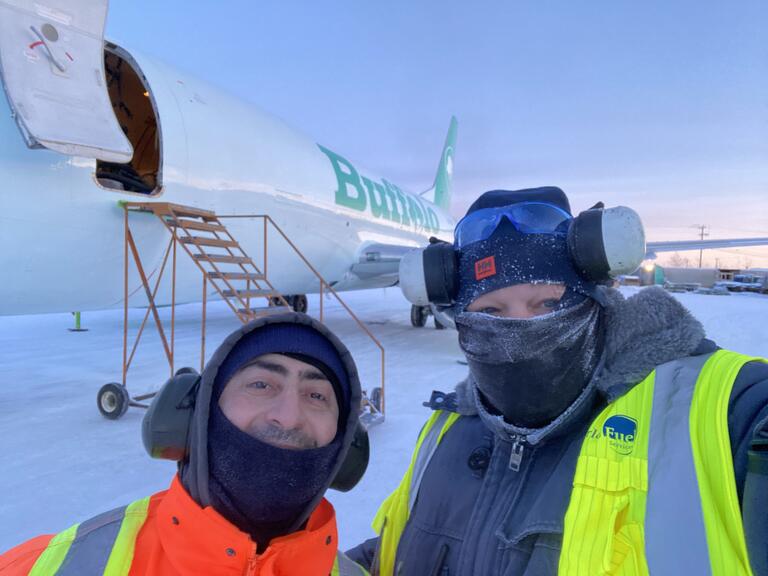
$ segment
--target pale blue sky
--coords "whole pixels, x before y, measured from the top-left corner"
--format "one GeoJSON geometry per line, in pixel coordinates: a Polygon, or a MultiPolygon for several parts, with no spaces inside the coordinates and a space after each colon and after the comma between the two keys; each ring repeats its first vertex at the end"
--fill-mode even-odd
{"type": "MultiPolygon", "coordinates": [[[[359,164],[415,191],[430,186],[449,119],[452,113],[460,120],[454,183],[454,212],[458,215],[482,190],[556,184],[566,189],[576,210],[598,201],[634,206],[643,216],[651,239],[695,238],[694,224],[710,224],[712,237],[768,235],[768,2],[757,0],[730,2],[702,0],[587,0],[405,1],[317,0],[271,2],[168,0],[158,2],[111,0],[107,35],[129,48],[136,47],[204,77],[277,115],[359,164]]],[[[768,266],[768,249],[717,253],[721,261],[768,266]]]]}

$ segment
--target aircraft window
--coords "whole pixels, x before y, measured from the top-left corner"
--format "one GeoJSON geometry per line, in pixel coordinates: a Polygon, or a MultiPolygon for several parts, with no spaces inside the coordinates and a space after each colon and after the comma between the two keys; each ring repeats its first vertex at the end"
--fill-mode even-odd
{"type": "Polygon", "coordinates": [[[111,189],[146,194],[156,193],[161,187],[161,150],[159,129],[156,112],[149,88],[132,64],[117,52],[106,49],[105,54],[105,68],[108,90],[116,118],[134,148],[133,158],[130,163],[116,163],[98,160],[96,166],[96,178],[102,186],[111,189]]]}

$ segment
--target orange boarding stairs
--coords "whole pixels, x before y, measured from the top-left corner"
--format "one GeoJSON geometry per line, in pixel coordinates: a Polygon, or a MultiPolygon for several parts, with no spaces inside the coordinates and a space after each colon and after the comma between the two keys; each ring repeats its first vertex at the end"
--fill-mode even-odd
{"type": "Polygon", "coordinates": [[[381,387],[373,389],[372,402],[365,396],[363,404],[364,419],[370,424],[383,420],[384,348],[333,290],[268,215],[230,216],[263,219],[264,225],[262,269],[258,267],[221,221],[225,216],[218,216],[212,211],[165,202],[121,202],[124,212],[125,238],[123,366],[122,383],[110,383],[102,386],[97,397],[97,404],[102,415],[109,419],[117,419],[124,415],[129,406],[148,407],[141,402],[153,397],[154,393],[130,397],[127,391],[127,374],[149,317],[153,316],[172,375],[174,374],[175,310],[177,246],[180,245],[202,273],[202,321],[200,367],[202,372],[205,355],[205,326],[207,311],[207,297],[209,283],[242,323],[246,323],[262,315],[288,311],[292,309],[285,297],[277,291],[267,278],[267,230],[269,224],[276,230],[318,278],[320,282],[320,320],[323,321],[323,289],[332,293],[381,351],[381,387]],[[163,223],[171,236],[153,286],[144,268],[129,225],[130,212],[152,213],[163,223]],[[130,353],[128,344],[129,252],[134,262],[149,304],[130,353]],[[155,300],[170,256],[172,262],[170,339],[166,334],[155,300]]]}

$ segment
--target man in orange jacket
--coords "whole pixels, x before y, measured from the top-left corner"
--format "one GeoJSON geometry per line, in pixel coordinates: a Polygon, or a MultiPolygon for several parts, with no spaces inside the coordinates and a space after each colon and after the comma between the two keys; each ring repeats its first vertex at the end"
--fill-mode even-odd
{"type": "Polygon", "coordinates": [[[346,347],[323,325],[304,314],[292,313],[261,318],[232,333],[213,355],[200,376],[193,371],[181,371],[163,386],[143,420],[144,445],[152,456],[177,460],[180,468],[169,489],[82,522],[57,534],[35,537],[0,556],[0,575],[66,576],[289,575],[303,576],[364,575],[364,570],[339,553],[334,508],[323,496],[329,486],[347,491],[361,478],[368,461],[367,437],[357,418],[361,392],[355,365],[346,347]]]}

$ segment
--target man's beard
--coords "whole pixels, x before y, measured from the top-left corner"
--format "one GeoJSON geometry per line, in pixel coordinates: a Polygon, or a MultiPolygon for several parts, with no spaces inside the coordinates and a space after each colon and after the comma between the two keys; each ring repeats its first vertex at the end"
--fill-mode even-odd
{"type": "Polygon", "coordinates": [[[301,430],[291,429],[283,429],[277,426],[270,424],[263,426],[252,425],[243,431],[250,436],[265,443],[279,448],[295,450],[303,450],[320,447],[318,442],[313,438],[301,430]]]}

